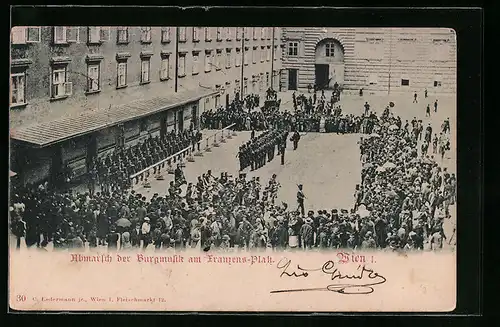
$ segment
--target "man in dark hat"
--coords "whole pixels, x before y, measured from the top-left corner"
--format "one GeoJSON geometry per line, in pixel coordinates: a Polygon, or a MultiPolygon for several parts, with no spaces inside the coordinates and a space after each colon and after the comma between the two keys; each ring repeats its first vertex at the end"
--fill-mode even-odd
{"type": "Polygon", "coordinates": [[[298,131],[296,130],[292,136],[291,140],[293,143],[294,150],[296,150],[298,146],[298,143],[300,139],[300,135],[298,131]]]}

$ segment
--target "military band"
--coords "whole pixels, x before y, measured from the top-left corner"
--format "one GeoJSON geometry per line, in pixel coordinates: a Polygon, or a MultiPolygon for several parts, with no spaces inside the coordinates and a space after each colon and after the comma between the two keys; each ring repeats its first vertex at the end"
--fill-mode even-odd
{"type": "Polygon", "coordinates": [[[276,130],[266,131],[255,137],[240,147],[238,155],[240,163],[240,171],[250,167],[252,171],[261,168],[268,162],[272,161],[275,155],[276,149],[278,149],[279,153],[283,155],[283,145],[286,145],[286,140],[288,132],[284,130],[276,130]]]}

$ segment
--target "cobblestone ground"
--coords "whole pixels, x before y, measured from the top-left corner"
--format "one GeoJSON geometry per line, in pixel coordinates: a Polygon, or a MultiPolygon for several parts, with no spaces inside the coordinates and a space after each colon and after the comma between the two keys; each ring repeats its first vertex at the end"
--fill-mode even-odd
{"type": "MultiPolygon", "coordinates": [[[[303,184],[306,197],[306,210],[334,209],[351,208],[353,204],[353,193],[356,184],[360,183],[361,163],[358,143],[360,135],[345,135],[309,133],[302,136],[298,149],[294,152],[289,141],[285,157],[285,165],[280,165],[280,158],[276,157],[262,168],[252,172],[246,170],[248,177],[260,176],[262,186],[268,181],[272,174],[276,174],[281,186],[277,200],[287,202],[291,208],[296,208],[296,198],[297,184],[303,184]]],[[[420,94],[418,104],[412,103],[413,93],[387,96],[371,95],[360,97],[356,95],[344,96],[340,103],[345,113],[362,114],[364,102],[368,101],[374,112],[381,113],[390,100],[396,104],[392,111],[403,120],[422,119],[425,127],[430,122],[434,132],[439,132],[443,120],[449,116],[451,125],[451,150],[446,154],[442,164],[452,173],[456,172],[456,113],[455,98],[450,96],[430,96],[426,99],[420,94]],[[425,117],[425,109],[428,102],[432,109],[431,117],[425,117]],[[433,102],[437,97],[439,104],[437,114],[433,110],[433,102]]],[[[250,132],[239,132],[218,147],[212,147],[212,152],[203,152],[203,157],[195,157],[195,162],[187,162],[184,171],[188,182],[195,182],[198,176],[210,169],[215,177],[224,171],[234,176],[238,175],[239,164],[236,156],[239,146],[250,138],[250,132]]],[[[164,172],[165,180],[161,181],[150,178],[151,188],[144,188],[140,183],[133,187],[135,191],[149,198],[155,193],[162,195],[166,193],[173,176],[164,172]]],[[[456,224],[455,206],[450,206],[452,218],[446,220],[444,226],[445,233],[450,240],[456,224]]],[[[293,110],[291,92],[278,94],[282,101],[282,109],[293,110]]],[[[215,131],[205,131],[207,136],[215,131]]],[[[331,95],[327,91],[327,98],[331,95]]]]}

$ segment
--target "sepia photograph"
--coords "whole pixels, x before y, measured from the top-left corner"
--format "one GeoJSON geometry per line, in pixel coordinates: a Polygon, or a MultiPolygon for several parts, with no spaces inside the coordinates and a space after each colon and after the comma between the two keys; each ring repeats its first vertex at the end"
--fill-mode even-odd
{"type": "Polygon", "coordinates": [[[456,290],[457,133],[457,39],[452,28],[298,27],[76,26],[16,26],[11,29],[10,62],[9,244],[11,305],[21,310],[217,310],[304,310],[331,311],[320,298],[356,294],[371,294],[365,305],[355,307],[356,297],[342,297],[345,311],[378,310],[453,310],[456,290]],[[408,286],[419,290],[414,303],[401,303],[400,294],[385,305],[370,293],[387,298],[392,289],[408,286]],[[227,298],[227,294],[252,287],[257,300],[227,298]],[[300,277],[321,279],[317,272],[328,275],[329,285],[305,283],[300,277]],[[252,282],[230,277],[242,273],[259,279],[252,282]],[[418,264],[430,255],[433,267],[418,264]],[[319,302],[299,304],[305,295],[319,302]],[[117,294],[126,282],[130,287],[128,293],[117,294]],[[194,277],[204,287],[189,286],[194,277]],[[352,265],[345,274],[343,263],[352,265]],[[151,281],[146,287],[140,276],[151,281]]]}

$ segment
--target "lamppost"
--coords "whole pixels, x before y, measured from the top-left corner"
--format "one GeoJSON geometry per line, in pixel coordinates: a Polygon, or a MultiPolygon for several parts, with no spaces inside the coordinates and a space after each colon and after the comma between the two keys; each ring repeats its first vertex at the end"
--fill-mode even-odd
{"type": "Polygon", "coordinates": [[[275,89],[273,88],[274,74],[274,47],[275,31],[275,27],[272,27],[272,38],[271,55],[271,71],[270,75],[271,77],[271,81],[270,86],[271,84],[271,89],[275,89]]]}
{"type": "Polygon", "coordinates": [[[178,89],[178,63],[179,57],[178,59],[179,53],[178,49],[179,45],[179,26],[175,27],[175,75],[174,92],[177,93],[178,89]]]}
{"type": "Polygon", "coordinates": [[[243,99],[244,95],[243,93],[244,87],[244,63],[245,43],[245,31],[246,27],[243,27],[242,36],[242,42],[241,49],[242,47],[241,65],[241,71],[240,90],[240,99],[243,99]]]}
{"type": "Polygon", "coordinates": [[[389,33],[389,63],[388,82],[388,94],[390,94],[391,82],[391,78],[392,60],[392,55],[393,39],[392,41],[393,36],[392,32],[393,30],[394,29],[390,28],[389,33]]]}

